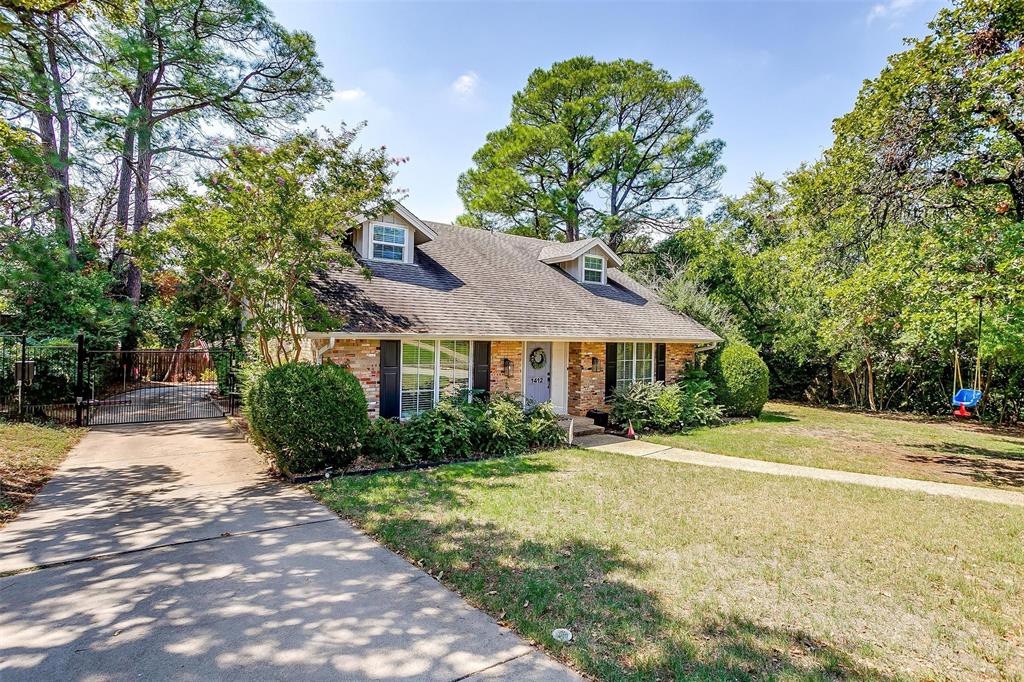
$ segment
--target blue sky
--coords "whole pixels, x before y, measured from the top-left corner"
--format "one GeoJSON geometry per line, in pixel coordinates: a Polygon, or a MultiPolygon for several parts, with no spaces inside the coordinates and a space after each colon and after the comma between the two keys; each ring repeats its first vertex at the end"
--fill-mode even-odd
{"type": "Polygon", "coordinates": [[[703,86],[715,120],[713,134],[725,141],[723,193],[740,194],[757,171],[775,179],[805,161],[814,159],[831,143],[830,122],[850,109],[863,80],[877,75],[888,55],[901,49],[903,36],[922,35],[941,3],[924,0],[879,0],[875,2],[608,2],[506,3],[484,2],[350,2],[319,0],[269,0],[280,23],[312,33],[336,93],[326,108],[310,117],[310,124],[335,128],[342,122],[368,121],[361,138],[366,145],[386,145],[393,155],[410,158],[399,172],[397,184],[409,192],[404,204],[423,219],[451,221],[463,210],[455,190],[457,179],[488,132],[507,124],[512,95],[521,88],[532,70],[582,53],[609,60],[622,57],[647,60],[675,75],[690,74],[703,86]]]}

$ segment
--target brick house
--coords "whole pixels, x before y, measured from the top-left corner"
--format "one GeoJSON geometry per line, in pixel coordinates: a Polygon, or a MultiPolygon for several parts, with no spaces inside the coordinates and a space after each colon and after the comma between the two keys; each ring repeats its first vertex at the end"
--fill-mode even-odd
{"type": "Polygon", "coordinates": [[[700,324],[661,305],[655,295],[620,270],[623,261],[599,238],[563,243],[423,221],[400,205],[388,216],[364,220],[349,236],[360,267],[326,271],[312,284],[317,297],[342,323],[336,331],[306,333],[309,355],[316,362],[332,362],[349,366],[366,391],[371,416],[408,417],[434,406],[442,395],[461,390],[521,395],[525,404],[551,402],[557,413],[579,415],[602,406],[615,387],[637,381],[674,380],[699,351],[713,347],[721,339],[700,324]]]}

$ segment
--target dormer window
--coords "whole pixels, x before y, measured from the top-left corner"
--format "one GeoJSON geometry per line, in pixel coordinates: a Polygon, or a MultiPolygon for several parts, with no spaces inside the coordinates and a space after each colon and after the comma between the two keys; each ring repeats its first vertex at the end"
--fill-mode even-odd
{"type": "Polygon", "coordinates": [[[372,229],[372,258],[378,260],[401,262],[405,261],[405,251],[407,247],[407,229],[400,226],[380,224],[373,224],[372,229]]]}
{"type": "Polygon", "coordinates": [[[605,259],[600,256],[586,255],[583,259],[583,281],[590,283],[598,283],[600,284],[605,282],[605,259]]]}
{"type": "Polygon", "coordinates": [[[541,262],[559,267],[580,283],[593,284],[608,284],[608,268],[622,267],[623,261],[610,247],[596,236],[579,242],[560,243],[552,242],[540,249],[538,258],[541,262]]]}

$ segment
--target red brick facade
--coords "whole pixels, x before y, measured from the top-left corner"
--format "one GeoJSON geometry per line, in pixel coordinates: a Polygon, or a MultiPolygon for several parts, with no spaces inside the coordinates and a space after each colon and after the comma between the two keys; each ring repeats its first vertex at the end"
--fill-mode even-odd
{"type": "Polygon", "coordinates": [[[370,418],[374,418],[379,415],[380,396],[379,392],[380,382],[380,371],[379,340],[339,340],[335,342],[331,350],[323,354],[322,361],[341,365],[349,368],[362,385],[368,402],[368,410],[370,418]]]}
{"type": "Polygon", "coordinates": [[[592,342],[569,342],[568,347],[568,413],[580,416],[585,415],[588,410],[601,408],[604,404],[605,372],[605,344],[592,342]]]}
{"type": "Polygon", "coordinates": [[[495,394],[505,393],[518,394],[522,393],[523,351],[523,341],[492,341],[490,352],[490,393],[495,394]],[[510,370],[506,373],[504,365],[505,358],[511,362],[510,370]]]}
{"type": "MultiPolygon", "coordinates": [[[[606,345],[602,342],[569,342],[568,347],[567,368],[568,372],[567,393],[567,409],[570,414],[583,416],[590,409],[604,408],[606,345]]],[[[378,340],[337,340],[331,349],[322,356],[323,362],[330,362],[348,367],[362,384],[366,395],[371,419],[379,414],[380,398],[380,350],[378,340]]],[[[522,394],[523,342],[515,340],[491,341],[490,376],[490,391],[495,394],[522,394]],[[505,370],[505,358],[511,362],[509,372],[505,370]]],[[[695,357],[695,346],[691,344],[671,344],[666,344],[666,381],[674,383],[695,357]]]]}
{"type": "Polygon", "coordinates": [[[672,383],[678,380],[680,374],[691,364],[695,357],[695,346],[692,344],[676,344],[670,343],[666,345],[666,363],[665,379],[667,383],[672,383]]]}

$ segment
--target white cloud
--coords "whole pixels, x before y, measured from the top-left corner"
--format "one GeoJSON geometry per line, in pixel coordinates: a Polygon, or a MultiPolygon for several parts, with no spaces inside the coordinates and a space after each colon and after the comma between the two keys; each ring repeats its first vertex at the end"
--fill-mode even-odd
{"type": "Polygon", "coordinates": [[[450,85],[451,90],[457,95],[461,97],[470,97],[474,95],[477,89],[480,80],[478,74],[473,71],[467,71],[459,76],[450,85]]]}
{"type": "Polygon", "coordinates": [[[879,20],[889,20],[892,24],[908,12],[919,0],[887,0],[884,2],[876,3],[871,7],[867,16],[867,23],[871,24],[879,20]]]}
{"type": "Polygon", "coordinates": [[[332,99],[344,102],[352,102],[364,98],[366,95],[365,91],[359,88],[353,88],[351,89],[337,90],[333,92],[332,99]]]}

